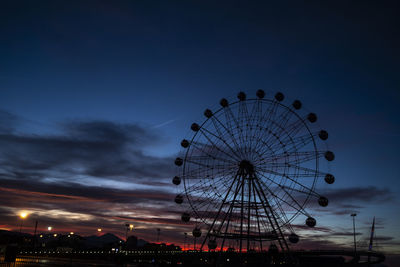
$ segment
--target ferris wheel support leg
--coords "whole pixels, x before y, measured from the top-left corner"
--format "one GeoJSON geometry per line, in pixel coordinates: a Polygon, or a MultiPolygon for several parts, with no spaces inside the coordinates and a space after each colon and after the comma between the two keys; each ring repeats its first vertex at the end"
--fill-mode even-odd
{"type": "Polygon", "coordinates": [[[245,176],[242,175],[242,183],[241,190],[242,188],[241,195],[241,213],[240,233],[240,247],[239,251],[240,253],[242,252],[242,248],[243,232],[243,218],[244,200],[244,182],[245,176]]]}
{"type": "MultiPolygon", "coordinates": [[[[262,245],[261,232],[259,217],[258,211],[258,207],[256,205],[255,209],[257,222],[258,230],[258,231],[260,238],[259,243],[260,241],[260,251],[264,250],[263,249],[262,245]]],[[[253,189],[253,193],[254,203],[257,203],[256,196],[256,192],[254,186],[251,188],[253,189]]]]}
{"type": "Polygon", "coordinates": [[[221,211],[226,202],[227,199],[236,180],[238,176],[238,174],[236,174],[236,175],[226,194],[222,203],[219,208],[218,212],[214,219],[212,224],[208,230],[207,234],[203,241],[201,246],[200,249],[202,251],[204,245],[207,239],[209,239],[209,235],[211,231],[214,226],[217,219],[218,218],[221,211]]]}
{"type": "MultiPolygon", "coordinates": [[[[273,223],[269,213],[266,207],[265,207],[263,199],[261,195],[254,182],[253,180],[253,186],[256,191],[259,198],[261,202],[263,208],[273,230],[273,232],[277,232],[277,231],[273,223]]],[[[279,239],[278,238],[278,242],[281,248],[283,249],[283,247],[279,239]]]]}
{"type": "Polygon", "coordinates": [[[251,181],[252,177],[250,175],[248,178],[248,214],[247,231],[247,252],[249,252],[250,246],[250,231],[251,219],[250,221],[251,215],[251,181]]]}
{"type": "Polygon", "coordinates": [[[253,185],[256,189],[258,195],[261,200],[263,199],[265,200],[261,203],[266,203],[267,207],[266,208],[264,204],[262,204],[265,211],[267,215],[271,225],[274,229],[274,231],[278,230],[280,235],[277,240],[282,250],[285,251],[285,250],[289,251],[289,249],[288,245],[280,228],[276,218],[265,194],[262,188],[257,179],[257,177],[256,176],[254,180],[253,178],[253,185]],[[272,221],[270,215],[271,215],[274,222],[274,223],[272,221]],[[257,187],[256,182],[258,184],[259,190],[257,187]],[[274,224],[277,228],[275,230],[274,224]],[[282,245],[281,238],[283,242],[283,244],[282,245]],[[269,210],[270,212],[267,211],[269,210]]]}
{"type": "Polygon", "coordinates": [[[226,217],[227,217],[229,213],[229,217],[225,228],[224,237],[221,245],[221,249],[222,251],[225,243],[226,235],[228,231],[229,226],[231,219],[232,212],[234,207],[234,204],[236,200],[236,198],[240,190],[240,186],[243,184],[238,182],[236,187],[234,197],[232,201],[229,209],[228,212],[225,217],[218,230],[219,231],[220,231],[222,227],[224,222],[226,221],[226,217]]]}

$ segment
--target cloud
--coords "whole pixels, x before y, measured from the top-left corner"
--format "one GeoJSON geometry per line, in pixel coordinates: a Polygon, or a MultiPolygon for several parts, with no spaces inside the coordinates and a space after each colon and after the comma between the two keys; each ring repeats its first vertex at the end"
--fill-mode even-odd
{"type": "MultiPolygon", "coordinates": [[[[51,131],[58,134],[33,134],[22,130],[17,127],[24,120],[7,112],[0,111],[0,207],[3,228],[14,228],[18,212],[23,209],[31,213],[30,219],[35,218],[40,221],[41,228],[50,223],[60,230],[91,233],[91,231],[99,226],[112,232],[123,234],[124,230],[121,226],[127,221],[134,222],[144,235],[148,232],[147,228],[156,225],[160,228],[169,230],[191,228],[190,224],[182,227],[179,208],[173,201],[175,194],[171,192],[171,178],[175,173],[173,157],[159,157],[146,154],[146,149],[164,142],[158,131],[135,124],[120,124],[107,121],[69,121],[61,123],[51,131]]],[[[32,227],[27,220],[26,230],[32,227]]]]}
{"type": "Polygon", "coordinates": [[[331,203],[340,203],[344,207],[354,207],[352,201],[359,203],[383,203],[388,202],[393,200],[393,195],[391,191],[387,188],[378,188],[374,186],[370,186],[366,187],[355,187],[338,189],[334,190],[330,190],[326,191],[324,195],[329,199],[331,203]]]}
{"type": "Polygon", "coordinates": [[[173,177],[173,158],[149,156],[143,152],[146,147],[160,142],[161,138],[144,128],[133,124],[127,124],[123,125],[105,121],[94,121],[90,122],[71,122],[63,125],[64,134],[40,136],[36,135],[6,133],[0,134],[0,145],[2,149],[0,153],[0,163],[2,167],[1,173],[3,178],[23,180],[40,179],[47,177],[67,179],[73,179],[79,175],[84,176],[121,180],[142,179],[151,179],[173,177]]]}
{"type": "Polygon", "coordinates": [[[324,196],[328,198],[329,204],[327,208],[324,208],[318,205],[317,201],[311,201],[309,207],[314,210],[318,212],[325,213],[330,213],[334,215],[347,215],[352,213],[357,212],[370,204],[381,204],[388,203],[394,200],[394,194],[390,189],[386,188],[381,188],[373,186],[368,186],[366,187],[352,187],[348,188],[328,189],[319,193],[324,196]]]}

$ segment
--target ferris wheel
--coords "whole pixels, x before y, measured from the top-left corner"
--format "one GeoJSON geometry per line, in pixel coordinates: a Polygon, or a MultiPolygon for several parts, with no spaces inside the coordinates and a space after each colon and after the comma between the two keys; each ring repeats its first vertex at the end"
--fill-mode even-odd
{"type": "Polygon", "coordinates": [[[328,199],[318,193],[315,188],[318,179],[323,178],[328,185],[334,183],[335,178],[331,173],[320,169],[322,165],[329,167],[329,163],[335,159],[334,153],[327,149],[328,132],[318,127],[316,113],[302,113],[302,104],[298,99],[289,104],[284,104],[284,95],[278,92],[271,99],[267,99],[264,90],[257,90],[255,98],[248,98],[244,92],[240,92],[235,101],[221,100],[220,105],[215,111],[208,109],[204,111],[205,120],[201,123],[191,124],[192,136],[181,141],[182,155],[174,160],[179,172],[173,179],[173,184],[183,186],[183,190],[175,198],[175,202],[180,205],[186,204],[188,208],[181,216],[182,221],[186,223],[190,222],[194,224],[193,234],[194,238],[202,238],[201,249],[207,244],[209,250],[219,249],[224,250],[228,248],[240,251],[262,250],[268,245],[272,248],[279,246],[283,250],[289,249],[287,240],[294,244],[300,241],[291,223],[298,217],[303,217],[305,225],[312,228],[318,223],[305,208],[312,200],[324,207],[328,206],[328,199]]]}

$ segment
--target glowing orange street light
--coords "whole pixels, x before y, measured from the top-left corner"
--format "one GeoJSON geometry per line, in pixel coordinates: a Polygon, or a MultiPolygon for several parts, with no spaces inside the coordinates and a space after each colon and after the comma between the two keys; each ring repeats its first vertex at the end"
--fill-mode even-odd
{"type": "Polygon", "coordinates": [[[100,232],[103,230],[100,228],[98,228],[97,231],[100,232]]]}
{"type": "Polygon", "coordinates": [[[21,212],[19,215],[21,219],[20,229],[20,233],[21,233],[24,219],[27,218],[28,214],[27,212],[21,212]]]}
{"type": "Polygon", "coordinates": [[[70,235],[73,235],[74,233],[75,232],[70,232],[70,235]]]}

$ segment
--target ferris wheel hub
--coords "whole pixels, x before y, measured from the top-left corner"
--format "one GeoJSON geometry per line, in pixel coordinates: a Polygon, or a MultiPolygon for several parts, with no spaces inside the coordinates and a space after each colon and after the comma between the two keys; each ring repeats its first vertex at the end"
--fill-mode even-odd
{"type": "Polygon", "coordinates": [[[254,174],[254,166],[250,161],[246,160],[242,160],[239,164],[239,170],[244,171],[244,173],[249,174],[249,175],[254,174]]]}

